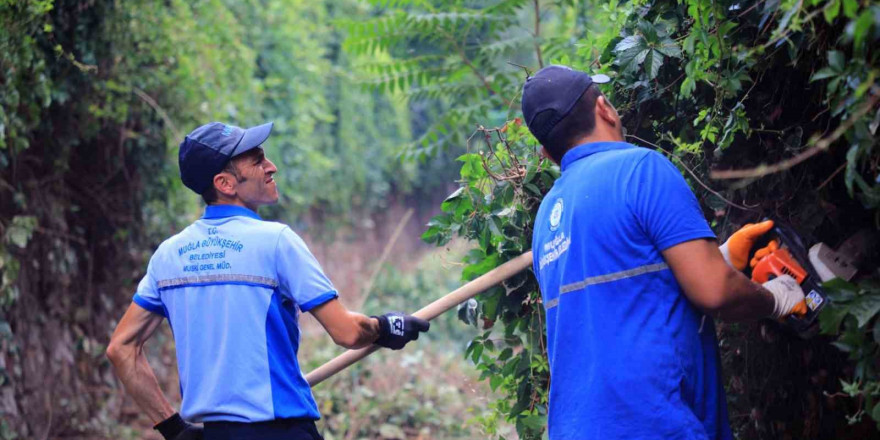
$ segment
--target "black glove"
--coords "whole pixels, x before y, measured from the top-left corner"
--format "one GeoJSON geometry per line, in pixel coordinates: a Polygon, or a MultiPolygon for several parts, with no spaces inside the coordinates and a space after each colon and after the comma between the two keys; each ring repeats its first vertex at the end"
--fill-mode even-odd
{"type": "Polygon", "coordinates": [[[178,412],[153,427],[159,431],[165,440],[203,440],[203,428],[186,422],[181,417],[178,412]]]}
{"type": "Polygon", "coordinates": [[[430,326],[429,322],[416,317],[397,312],[393,312],[378,316],[371,316],[379,321],[379,337],[375,343],[380,346],[396,350],[402,349],[408,342],[419,339],[419,333],[428,331],[430,326]]]}

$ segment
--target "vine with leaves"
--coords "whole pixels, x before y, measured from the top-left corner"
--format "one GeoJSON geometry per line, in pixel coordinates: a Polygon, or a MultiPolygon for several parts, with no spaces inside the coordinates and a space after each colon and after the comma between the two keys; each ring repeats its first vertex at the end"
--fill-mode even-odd
{"type": "MultiPolygon", "coordinates": [[[[542,160],[530,135],[512,121],[525,74],[549,63],[565,64],[587,72],[608,74],[614,81],[603,91],[620,110],[631,142],[663,151],[677,164],[697,195],[713,228],[722,238],[743,224],[769,215],[792,224],[807,241],[839,246],[858,229],[875,238],[880,224],[880,154],[877,143],[880,62],[876,43],[880,38],[880,6],[861,0],[755,0],[612,1],[608,2],[558,2],[498,1],[479,7],[466,2],[373,2],[387,13],[351,26],[350,49],[392,54],[384,63],[361,66],[376,87],[393,87],[408,93],[411,101],[440,100],[449,108],[410,152],[418,156],[439,148],[463,149],[460,188],[441,205],[443,213],[429,224],[424,239],[441,244],[458,234],[476,246],[467,257],[463,278],[468,279],[528,248],[534,209],[558,171],[542,160]],[[379,39],[369,43],[370,29],[379,29],[379,39]],[[469,139],[476,125],[502,128],[481,130],[469,139]]],[[[750,438],[776,438],[786,435],[798,438],[859,438],[878,429],[870,420],[880,421],[878,398],[878,300],[876,247],[863,256],[861,275],[852,283],[828,285],[833,301],[821,317],[824,335],[809,341],[794,340],[773,324],[719,326],[731,416],[736,434],[750,438]]],[[[540,339],[528,333],[543,330],[537,287],[529,274],[525,283],[517,279],[461,308],[461,319],[488,329],[468,347],[468,355],[492,386],[504,392],[493,416],[482,418],[489,431],[500,418],[516,422],[522,438],[537,438],[542,432],[547,380],[540,339]]]]}

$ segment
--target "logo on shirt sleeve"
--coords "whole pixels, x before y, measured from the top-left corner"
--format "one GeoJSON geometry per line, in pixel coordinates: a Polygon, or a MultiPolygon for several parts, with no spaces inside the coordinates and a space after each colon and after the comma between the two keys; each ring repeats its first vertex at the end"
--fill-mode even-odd
{"type": "Polygon", "coordinates": [[[550,231],[556,231],[560,223],[563,211],[564,204],[563,203],[563,199],[559,197],[554,204],[550,214],[549,221],[549,227],[550,231]]]}

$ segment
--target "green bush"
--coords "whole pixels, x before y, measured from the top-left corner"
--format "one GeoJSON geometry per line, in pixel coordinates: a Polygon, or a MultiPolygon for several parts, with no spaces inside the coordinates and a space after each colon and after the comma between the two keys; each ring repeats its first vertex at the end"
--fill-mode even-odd
{"type": "MultiPolygon", "coordinates": [[[[423,238],[439,244],[458,234],[478,245],[465,258],[464,279],[469,279],[527,249],[535,207],[558,171],[539,159],[533,139],[512,121],[502,126],[496,118],[512,119],[523,70],[503,63],[512,60],[532,73],[548,61],[611,76],[614,82],[604,90],[623,115],[629,141],[664,152],[678,166],[695,191],[713,228],[722,238],[741,225],[769,215],[791,223],[808,242],[823,241],[835,247],[856,230],[880,228],[880,151],[876,147],[880,95],[877,41],[880,36],[880,8],[871,2],[843,0],[704,1],[565,2],[545,5],[539,2],[501,1],[478,7],[456,1],[442,14],[431,5],[413,1],[361,26],[365,28],[387,22],[374,46],[387,49],[424,40],[450,49],[432,58],[429,49],[399,56],[400,60],[379,70],[380,84],[393,71],[398,85],[417,100],[426,86],[438,90],[436,97],[461,110],[437,123],[449,127],[447,137],[468,153],[461,157],[461,188],[445,201],[423,238]],[[488,49],[509,40],[509,51],[496,53],[488,49]],[[479,125],[503,128],[472,130],[479,125]],[[465,30],[451,34],[450,26],[465,30]]],[[[822,321],[827,336],[808,342],[793,340],[773,325],[721,327],[721,341],[734,429],[738,436],[753,438],[829,438],[850,431],[855,438],[876,429],[858,421],[876,411],[878,344],[876,337],[876,254],[866,265],[857,286],[835,293],[822,321]],[[837,349],[848,352],[848,362],[837,349]]],[[[508,398],[493,405],[499,416],[515,422],[522,438],[540,437],[546,405],[546,361],[544,357],[540,299],[531,274],[525,274],[481,296],[474,313],[462,316],[471,323],[493,323],[497,326],[474,340],[468,354],[491,385],[508,398]]]]}

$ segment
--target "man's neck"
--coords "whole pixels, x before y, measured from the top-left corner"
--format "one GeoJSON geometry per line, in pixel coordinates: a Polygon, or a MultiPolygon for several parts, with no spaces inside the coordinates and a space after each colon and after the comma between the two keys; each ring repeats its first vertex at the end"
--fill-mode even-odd
{"type": "Polygon", "coordinates": [[[619,132],[616,133],[609,130],[600,130],[596,129],[589,135],[585,136],[579,139],[573,146],[582,145],[587,143],[602,142],[621,142],[625,141],[619,132]]]}
{"type": "Polygon", "coordinates": [[[229,205],[243,207],[248,209],[256,213],[259,206],[250,206],[240,199],[238,198],[233,199],[229,198],[221,199],[211,205],[229,205]]]}
{"type": "MultiPolygon", "coordinates": [[[[598,130],[594,130],[594,132],[589,135],[581,137],[563,153],[563,155],[575,147],[589,143],[602,142],[624,142],[623,137],[617,134],[606,132],[599,132],[598,130]]],[[[560,162],[553,161],[560,166],[560,162]]]]}

